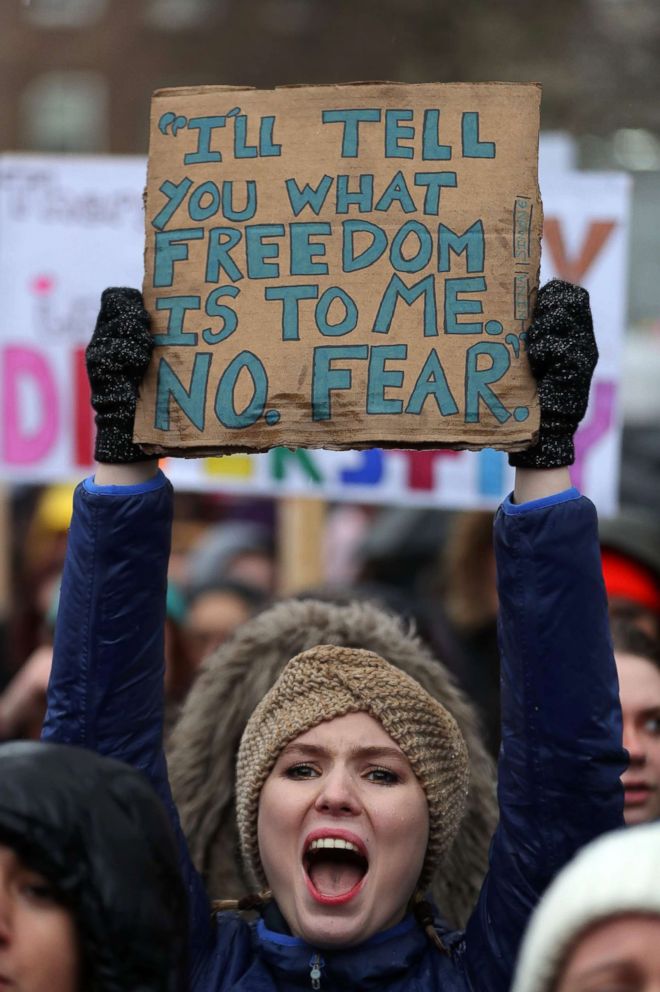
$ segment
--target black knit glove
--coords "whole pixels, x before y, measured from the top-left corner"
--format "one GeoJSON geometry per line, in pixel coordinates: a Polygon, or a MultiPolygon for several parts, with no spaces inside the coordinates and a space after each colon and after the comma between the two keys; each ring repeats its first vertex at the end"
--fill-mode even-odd
{"type": "Polygon", "coordinates": [[[539,290],[532,323],[527,334],[530,367],[537,383],[540,408],[540,429],[537,443],[529,449],[509,454],[509,463],[516,467],[542,469],[556,468],[573,464],[575,456],[573,436],[586,411],[591,380],[598,358],[588,294],[583,288],[554,279],[539,290]]]}
{"type": "Polygon", "coordinates": [[[148,367],[153,347],[153,340],[149,330],[149,316],[144,307],[141,292],[128,288],[109,288],[103,292],[96,326],[86,352],[87,371],[91,389],[91,402],[96,414],[97,431],[94,458],[101,463],[124,464],[156,457],[145,454],[132,440],[134,420],[139,387],[148,367]]]}

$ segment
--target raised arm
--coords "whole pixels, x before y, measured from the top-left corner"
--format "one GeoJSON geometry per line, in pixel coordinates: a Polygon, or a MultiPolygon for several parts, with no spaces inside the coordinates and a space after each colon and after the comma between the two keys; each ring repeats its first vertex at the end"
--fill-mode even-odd
{"type": "Polygon", "coordinates": [[[517,467],[514,493],[502,506],[496,518],[495,539],[500,607],[499,623],[502,693],[502,742],[498,773],[500,820],[491,850],[489,872],[467,931],[467,965],[476,988],[485,974],[491,976],[484,989],[507,992],[519,943],[532,909],[550,880],[574,852],[600,833],[623,824],[623,798],[619,778],[625,767],[617,680],[609,635],[607,605],[601,570],[595,507],[571,487],[567,466],[574,460],[573,435],[586,409],[589,385],[597,357],[586,291],[556,281],[541,290],[529,341],[530,363],[538,383],[542,425],[536,446],[509,459],[517,467]]]}
{"type": "Polygon", "coordinates": [[[202,884],[192,865],[170,792],[162,743],[165,603],[172,514],[172,487],[157,467],[132,441],[132,429],[138,388],[149,361],[152,345],[141,297],[136,290],[105,290],[95,332],[87,352],[93,406],[97,412],[96,475],[77,487],[61,592],[43,738],[85,747],[124,761],[145,772],[165,804],[178,837],[181,865],[191,901],[191,958],[199,962],[210,933],[209,907],[202,884]]]}

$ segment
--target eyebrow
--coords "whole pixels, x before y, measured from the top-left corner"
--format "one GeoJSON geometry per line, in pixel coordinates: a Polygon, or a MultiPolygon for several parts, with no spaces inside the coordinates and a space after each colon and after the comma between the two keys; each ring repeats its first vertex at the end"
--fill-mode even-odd
{"type": "Polygon", "coordinates": [[[570,988],[577,987],[581,982],[591,980],[599,977],[604,974],[608,975],[615,974],[617,977],[623,975],[636,974],[636,967],[634,962],[624,955],[623,957],[618,957],[614,956],[585,969],[574,975],[572,980],[569,985],[570,988]]]}
{"type": "Polygon", "coordinates": [[[639,711],[637,715],[637,719],[646,720],[653,718],[656,718],[660,716],[660,706],[653,706],[639,711]]]}
{"type": "MultiPolygon", "coordinates": [[[[355,746],[350,748],[349,753],[351,757],[375,758],[392,758],[403,760],[408,763],[405,754],[398,748],[385,745],[372,745],[368,746],[355,746]]],[[[284,755],[296,753],[308,757],[325,757],[331,754],[329,749],[319,745],[294,742],[287,745],[280,754],[284,755]]]]}

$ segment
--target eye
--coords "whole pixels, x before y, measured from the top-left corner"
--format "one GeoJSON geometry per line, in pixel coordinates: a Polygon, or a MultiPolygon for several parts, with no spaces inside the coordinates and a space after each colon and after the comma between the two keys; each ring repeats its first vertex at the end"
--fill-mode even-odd
{"type": "Polygon", "coordinates": [[[56,892],[52,885],[44,878],[39,875],[25,877],[20,886],[21,893],[31,901],[42,903],[54,903],[58,901],[56,892]]]}
{"type": "Polygon", "coordinates": [[[660,714],[655,714],[648,718],[644,723],[644,730],[648,733],[654,736],[660,735],[660,714]]]}
{"type": "Polygon", "coordinates": [[[368,780],[377,784],[388,785],[386,786],[397,784],[400,780],[399,775],[389,769],[381,767],[377,767],[369,770],[365,776],[368,780]]]}
{"type": "Polygon", "coordinates": [[[284,773],[285,777],[295,780],[301,780],[315,778],[320,774],[318,770],[311,765],[307,764],[296,764],[285,769],[284,773]]]}

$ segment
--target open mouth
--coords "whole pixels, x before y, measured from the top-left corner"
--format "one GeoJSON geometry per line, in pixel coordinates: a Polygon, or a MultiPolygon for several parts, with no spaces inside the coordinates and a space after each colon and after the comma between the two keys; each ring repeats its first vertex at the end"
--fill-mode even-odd
{"type": "Polygon", "coordinates": [[[337,905],[347,902],[359,892],[367,875],[369,866],[366,851],[361,841],[357,838],[349,840],[345,836],[326,834],[312,834],[307,838],[303,858],[306,880],[309,891],[316,900],[327,905],[337,905]]]}

